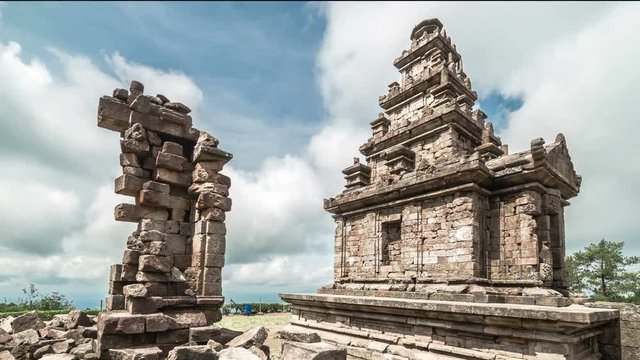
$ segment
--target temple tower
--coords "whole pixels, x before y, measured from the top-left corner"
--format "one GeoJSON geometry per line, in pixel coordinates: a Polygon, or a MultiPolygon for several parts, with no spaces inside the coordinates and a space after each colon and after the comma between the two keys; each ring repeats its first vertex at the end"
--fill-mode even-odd
{"type": "Polygon", "coordinates": [[[346,182],[344,192],[324,201],[324,208],[333,215],[336,225],[335,238],[334,281],[314,294],[284,294],[280,297],[293,304],[293,325],[321,331],[321,336],[347,348],[352,359],[368,359],[388,353],[398,358],[479,359],[594,359],[599,358],[597,327],[617,317],[615,312],[570,305],[575,298],[569,291],[565,266],[564,210],[580,190],[581,178],[575,171],[562,133],[550,144],[536,137],[527,151],[509,154],[484,113],[474,105],[478,99],[456,47],[438,19],[428,19],[416,25],[410,35],[411,46],[394,61],[400,80],[390,83],[387,93],[378,99],[382,112],[371,122],[372,136],[359,150],[367,162],[357,159],[343,171],[346,182]]]}

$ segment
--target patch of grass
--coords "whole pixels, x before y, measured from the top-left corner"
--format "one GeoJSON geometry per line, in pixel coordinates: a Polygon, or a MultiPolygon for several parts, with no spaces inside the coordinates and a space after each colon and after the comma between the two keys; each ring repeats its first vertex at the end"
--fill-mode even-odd
{"type": "Polygon", "coordinates": [[[245,315],[227,315],[223,316],[222,320],[216,324],[218,326],[238,331],[245,331],[253,327],[259,326],[261,325],[266,327],[287,325],[290,321],[291,317],[291,313],[269,313],[271,314],[244,316],[245,315]]]}

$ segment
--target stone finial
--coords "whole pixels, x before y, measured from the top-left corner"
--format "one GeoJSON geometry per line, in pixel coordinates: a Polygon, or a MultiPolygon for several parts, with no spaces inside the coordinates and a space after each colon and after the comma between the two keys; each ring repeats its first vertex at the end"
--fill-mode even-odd
{"type": "Polygon", "coordinates": [[[353,165],[361,164],[360,163],[360,159],[357,157],[353,157],[353,165]]]}
{"type": "Polygon", "coordinates": [[[531,154],[534,160],[540,160],[546,157],[546,151],[544,147],[545,142],[543,138],[537,138],[533,140],[532,139],[530,148],[531,150],[531,154]]]}
{"type": "Polygon", "coordinates": [[[430,19],[426,19],[417,24],[412,31],[410,36],[410,40],[416,40],[422,38],[426,34],[431,34],[439,32],[443,27],[443,25],[438,18],[432,18],[430,19]]]}
{"type": "Polygon", "coordinates": [[[561,143],[566,144],[566,140],[565,136],[561,133],[558,133],[555,139],[556,144],[557,143],[561,143]]]}

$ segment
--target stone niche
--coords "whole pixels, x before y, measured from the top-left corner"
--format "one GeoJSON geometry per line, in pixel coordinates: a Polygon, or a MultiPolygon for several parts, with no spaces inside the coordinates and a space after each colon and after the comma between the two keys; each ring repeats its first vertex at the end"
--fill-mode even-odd
{"type": "Polygon", "coordinates": [[[102,359],[116,359],[129,348],[134,355],[141,347],[155,354],[161,352],[166,356],[173,347],[187,343],[200,333],[209,331],[212,324],[221,318],[220,308],[223,303],[221,279],[226,243],[225,213],[232,207],[229,195],[230,179],[220,172],[233,155],[218,148],[218,139],[203,131],[193,128],[189,108],[184,104],[171,101],[162,95],[150,96],[144,94],[144,85],[132,80],[129,90],[115,89],[112,96],[103,96],[99,101],[97,126],[117,132],[120,136],[122,175],[115,180],[115,193],[135,198],[133,202],[116,205],[115,220],[136,223],[138,228],[127,238],[122,263],[111,266],[107,311],[100,314],[98,320],[98,335],[94,345],[95,352],[102,359]]]}
{"type": "Polygon", "coordinates": [[[336,222],[333,282],[318,290],[318,294],[281,294],[282,299],[293,304],[293,325],[321,330],[324,338],[346,347],[352,359],[380,358],[381,354],[396,359],[599,359],[598,338],[605,324],[619,316],[615,310],[587,308],[573,303],[581,297],[569,292],[565,264],[564,213],[570,199],[578,195],[582,178],[575,172],[564,135],[559,134],[550,145],[540,138],[533,139],[527,151],[509,154],[482,111],[473,108],[478,97],[463,66],[461,57],[438,19],[428,19],[417,25],[411,35],[411,47],[394,61],[402,82],[392,81],[387,94],[378,97],[383,112],[371,122],[372,137],[358,149],[366,160],[366,165],[358,160],[344,171],[348,180],[344,192],[324,201],[324,209],[332,214],[336,222]],[[366,174],[366,181],[354,182],[356,173],[366,174]]]}

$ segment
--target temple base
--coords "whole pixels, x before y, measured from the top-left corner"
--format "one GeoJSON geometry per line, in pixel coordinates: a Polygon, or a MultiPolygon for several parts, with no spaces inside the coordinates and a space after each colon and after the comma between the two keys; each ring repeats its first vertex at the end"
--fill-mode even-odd
{"type": "Polygon", "coordinates": [[[620,316],[615,310],[589,308],[581,305],[562,307],[444,301],[321,294],[280,294],[281,298],[292,305],[292,325],[312,329],[320,335],[323,341],[336,344],[347,349],[349,359],[502,359],[602,359],[598,346],[598,338],[605,326],[620,316]]]}

